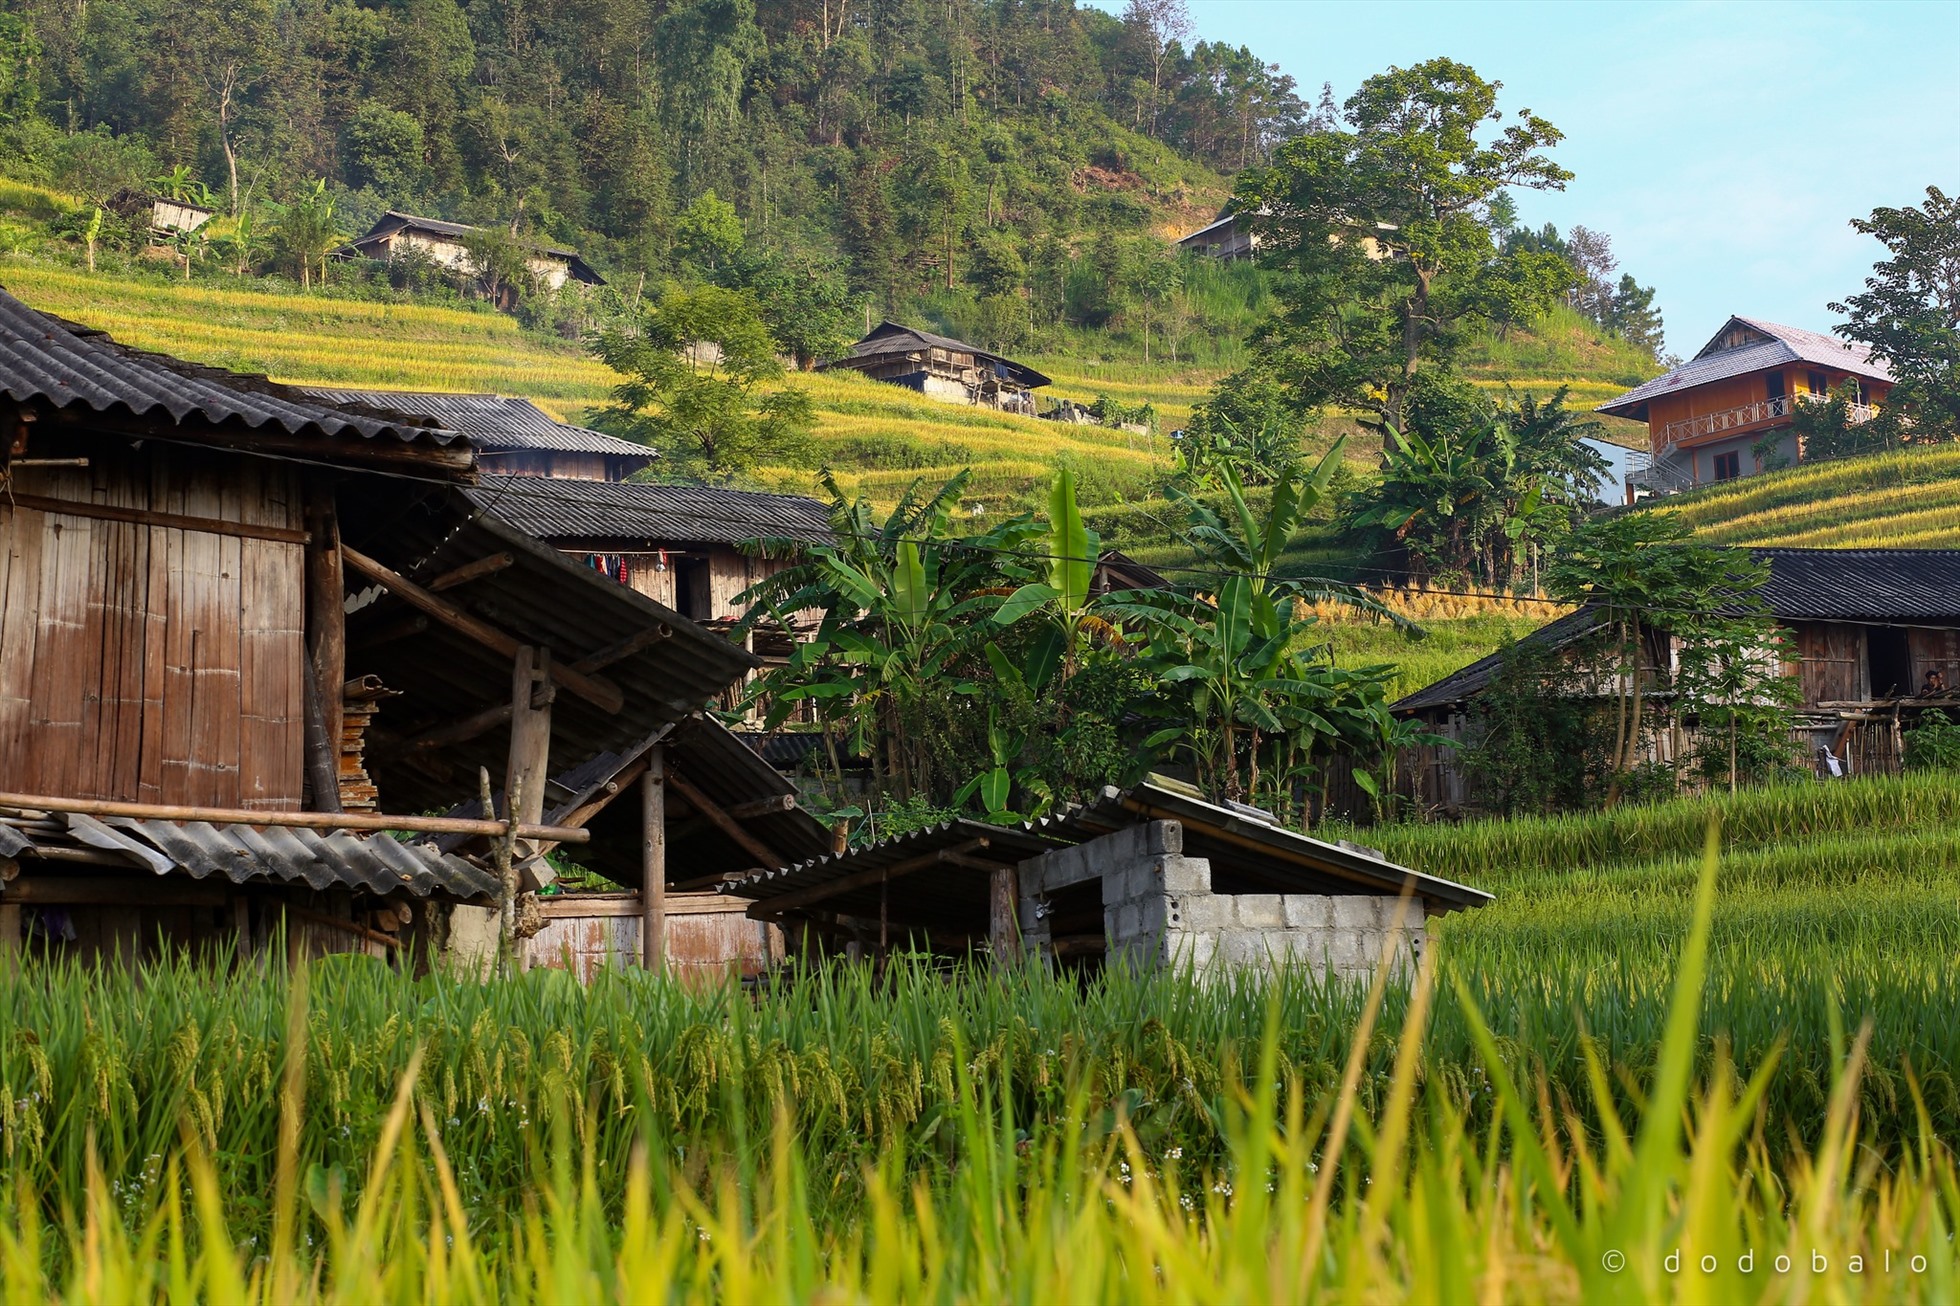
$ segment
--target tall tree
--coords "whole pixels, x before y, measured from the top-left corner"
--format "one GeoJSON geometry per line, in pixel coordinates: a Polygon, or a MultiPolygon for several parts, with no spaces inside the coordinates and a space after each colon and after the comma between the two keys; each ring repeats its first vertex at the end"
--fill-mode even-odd
{"type": "Polygon", "coordinates": [[[778,384],[784,370],[753,294],[710,286],[691,289],[672,287],[645,313],[639,332],[608,331],[594,346],[598,356],[628,379],[616,386],[600,420],[607,428],[660,450],[665,470],[710,481],[729,482],[765,463],[799,463],[808,455],[811,406],[806,391],[778,384]]]}
{"type": "Polygon", "coordinates": [[[1937,187],[1929,185],[1923,206],[1875,209],[1868,218],[1851,220],[1853,229],[1879,239],[1889,256],[1876,264],[1861,293],[1828,307],[1849,319],[1835,328],[1837,333],[1865,345],[1890,368],[1898,383],[1882,419],[1909,429],[1914,440],[1944,440],[1960,437],[1960,196],[1949,197],[1937,187]]]}
{"type": "Polygon", "coordinates": [[[1561,189],[1572,175],[1542,153],[1563,137],[1551,123],[1525,109],[1488,140],[1478,136],[1486,124],[1503,121],[1496,104],[1501,83],[1487,82],[1467,65],[1441,58],[1371,76],[1343,106],[1341,127],[1297,138],[1278,149],[1272,165],[1241,177],[1236,206],[1266,243],[1266,262],[1282,272],[1282,313],[1266,336],[1266,364],[1287,368],[1303,408],[1335,402],[1377,411],[1398,423],[1419,370],[1449,358],[1460,326],[1488,315],[1478,284],[1507,266],[1494,238],[1489,204],[1504,188],[1561,189]]]}

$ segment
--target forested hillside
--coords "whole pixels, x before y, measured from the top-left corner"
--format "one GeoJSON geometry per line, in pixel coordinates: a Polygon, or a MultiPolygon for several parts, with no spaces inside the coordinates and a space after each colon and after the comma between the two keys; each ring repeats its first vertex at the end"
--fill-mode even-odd
{"type": "Polygon", "coordinates": [[[1230,192],[1227,174],[1259,160],[1307,117],[1291,81],[1249,51],[1192,39],[1181,5],[1139,0],[1123,19],[1064,0],[676,0],[616,0],[534,5],[515,0],[133,0],[115,5],[29,0],[0,16],[0,109],[15,176],[59,185],[92,201],[180,168],[178,185],[205,186],[224,214],[332,198],[330,225],[351,233],[392,207],[578,246],[629,300],[651,279],[704,271],[748,281],[788,271],[826,292],[830,311],[928,315],[1001,347],[1027,347],[1061,323],[1176,335],[1165,234],[1207,221],[1230,192]]]}

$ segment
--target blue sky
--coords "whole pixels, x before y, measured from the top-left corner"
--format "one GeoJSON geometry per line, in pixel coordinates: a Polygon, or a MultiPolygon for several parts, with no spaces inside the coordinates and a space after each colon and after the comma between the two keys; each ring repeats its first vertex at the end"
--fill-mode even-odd
{"type": "MultiPolygon", "coordinates": [[[[1524,221],[1582,224],[1611,234],[1622,268],[1657,288],[1671,351],[1690,356],[1731,312],[1824,331],[1837,320],[1824,305],[1860,289],[1880,246],[1846,224],[1877,206],[1916,203],[1929,183],[1960,192],[1960,3],[1406,3],[1307,3],[1300,0],[1189,0],[1197,38],[1243,44],[1296,79],[1309,102],[1328,80],[1340,101],[1371,73],[1445,54],[1504,84],[1499,108],[1529,107],[1566,132],[1553,156],[1577,175],[1564,192],[1517,195],[1524,221]]],[[[1098,0],[1101,7],[1121,12],[1121,0],[1098,0]]]]}

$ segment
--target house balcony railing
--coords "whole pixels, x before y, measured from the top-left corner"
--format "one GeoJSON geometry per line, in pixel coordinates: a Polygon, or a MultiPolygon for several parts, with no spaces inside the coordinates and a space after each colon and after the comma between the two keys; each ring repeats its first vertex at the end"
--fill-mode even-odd
{"type": "MultiPolygon", "coordinates": [[[[1662,430],[1663,442],[1658,454],[1665,457],[1686,442],[1733,431],[1739,431],[1778,419],[1791,417],[1799,405],[1828,403],[1827,396],[1800,393],[1772,398],[1668,423],[1662,430]]],[[[1878,411],[1873,405],[1849,402],[1846,406],[1850,424],[1861,424],[1872,419],[1878,411]]]]}

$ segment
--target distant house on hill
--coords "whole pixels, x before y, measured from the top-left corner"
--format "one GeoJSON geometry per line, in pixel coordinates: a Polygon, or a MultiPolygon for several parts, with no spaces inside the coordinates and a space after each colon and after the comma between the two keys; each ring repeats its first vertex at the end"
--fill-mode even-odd
{"type": "Polygon", "coordinates": [[[1258,238],[1238,220],[1238,214],[1227,212],[1207,225],[1181,238],[1177,243],[1178,249],[1227,261],[1247,260],[1255,256],[1258,246],[1258,238]]]}
{"type": "Polygon", "coordinates": [[[885,321],[851,347],[845,356],[821,365],[821,369],[851,369],[877,380],[910,388],[928,397],[1033,415],[1036,407],[1032,391],[1051,384],[1051,379],[1034,369],[999,354],[962,341],[885,321]]]}
{"type": "MultiPolygon", "coordinates": [[[[466,239],[483,228],[389,210],[368,231],[348,245],[344,253],[386,261],[412,253],[447,269],[473,274],[476,270],[466,239]]],[[[575,250],[539,245],[529,247],[528,263],[532,273],[546,289],[555,292],[571,280],[586,285],[605,285],[604,280],[575,250]]]]}
{"type": "Polygon", "coordinates": [[[1791,424],[1802,403],[1820,402],[1846,381],[1855,387],[1850,416],[1855,423],[1871,419],[1892,387],[1892,374],[1863,347],[1819,333],[1735,315],[1686,363],[1598,407],[1599,412],[1648,422],[1652,465],[1632,478],[1634,490],[1663,493],[1758,472],[1770,464],[1799,462],[1804,454],[1791,424]]]}
{"type": "Polygon", "coordinates": [[[480,466],[489,473],[596,481],[621,481],[658,461],[653,449],[593,430],[559,422],[527,399],[489,394],[462,394],[307,387],[305,393],[338,406],[417,414],[434,419],[442,427],[467,435],[478,450],[480,466]]]}
{"type": "MultiPolygon", "coordinates": [[[[1933,672],[1948,686],[1960,686],[1960,550],[1828,549],[1765,548],[1751,551],[1771,568],[1762,599],[1788,635],[1795,659],[1783,665],[1800,686],[1799,726],[1810,758],[1826,750],[1846,773],[1896,772],[1901,764],[1901,731],[1929,710],[1960,712],[1960,691],[1925,689],[1933,672]]],[[[1458,761],[1458,748],[1473,741],[1476,702],[1502,669],[1502,655],[1493,653],[1395,703],[1391,711],[1420,721],[1454,743],[1420,750],[1403,769],[1421,805],[1455,810],[1475,805],[1476,796],[1458,761]]],[[[1602,627],[1601,611],[1587,606],[1551,622],[1520,642],[1555,651],[1572,663],[1576,673],[1562,691],[1580,698],[1604,693],[1577,673],[1578,651],[1602,627]]],[[[1659,684],[1678,664],[1678,649],[1668,636],[1643,629],[1643,665],[1659,684]]],[[[1666,736],[1656,740],[1657,761],[1672,760],[1666,736]]]]}

